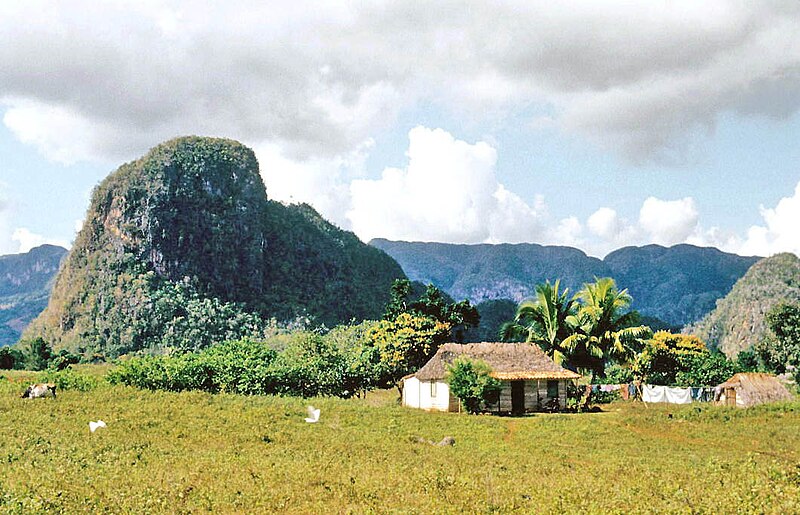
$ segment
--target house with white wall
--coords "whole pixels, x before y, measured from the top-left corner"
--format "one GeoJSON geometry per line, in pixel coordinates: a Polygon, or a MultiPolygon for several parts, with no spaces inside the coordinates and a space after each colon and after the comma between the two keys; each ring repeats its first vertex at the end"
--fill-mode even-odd
{"type": "Polygon", "coordinates": [[[486,407],[488,412],[519,414],[557,408],[562,409],[566,407],[567,384],[582,376],[558,365],[536,345],[528,343],[495,343],[486,342],[465,344],[448,343],[441,346],[435,355],[416,373],[403,379],[403,406],[435,411],[460,411],[460,402],[451,393],[446,378],[448,367],[460,356],[483,361],[489,365],[492,371],[490,375],[502,382],[502,389],[497,402],[486,407]]]}

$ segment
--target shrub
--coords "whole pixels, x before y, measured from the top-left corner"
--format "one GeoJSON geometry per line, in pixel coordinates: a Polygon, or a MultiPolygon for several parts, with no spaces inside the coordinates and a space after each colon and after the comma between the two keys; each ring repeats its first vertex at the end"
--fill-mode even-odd
{"type": "Polygon", "coordinates": [[[620,384],[634,382],[634,371],[629,367],[614,363],[606,367],[606,375],[602,378],[598,378],[598,383],[609,384],[620,384]]]}
{"type": "Polygon", "coordinates": [[[40,382],[54,383],[59,390],[75,390],[85,392],[93,390],[97,388],[100,382],[97,377],[79,373],[67,368],[66,369],[58,370],[51,369],[39,375],[37,380],[40,382]]]}
{"type": "Polygon", "coordinates": [[[24,365],[24,354],[18,350],[11,347],[0,347],[0,369],[7,370],[22,368],[24,365]]]}
{"type": "Polygon", "coordinates": [[[201,354],[201,359],[211,372],[212,376],[211,380],[212,386],[204,389],[211,391],[218,391],[250,395],[275,391],[275,377],[269,365],[275,360],[277,353],[262,342],[257,342],[249,340],[226,341],[211,347],[201,354]]]}
{"type": "Polygon", "coordinates": [[[478,413],[488,404],[496,402],[501,389],[501,383],[490,376],[491,369],[488,364],[480,360],[472,360],[463,356],[456,359],[448,368],[446,379],[453,394],[460,399],[466,410],[470,413],[478,413]]]}
{"type": "Polygon", "coordinates": [[[20,346],[23,350],[25,361],[25,368],[29,370],[43,370],[47,368],[49,363],[53,356],[51,347],[41,336],[33,339],[20,342],[20,346]]]}
{"type": "Polygon", "coordinates": [[[246,340],[228,341],[199,352],[134,358],[120,363],[108,376],[110,382],[148,389],[176,391],[189,390],[201,390],[214,393],[220,391],[247,395],[266,394],[296,395],[306,397],[319,395],[350,396],[362,386],[359,375],[351,371],[351,364],[339,348],[319,334],[305,331],[299,331],[292,334],[288,341],[282,341],[283,351],[279,352],[272,349],[268,343],[246,340]]]}
{"type": "Polygon", "coordinates": [[[197,390],[217,391],[213,379],[213,374],[208,365],[196,354],[187,353],[180,355],[172,356],[166,355],[135,358],[122,362],[106,376],[111,384],[124,384],[145,389],[174,391],[197,390]]]}

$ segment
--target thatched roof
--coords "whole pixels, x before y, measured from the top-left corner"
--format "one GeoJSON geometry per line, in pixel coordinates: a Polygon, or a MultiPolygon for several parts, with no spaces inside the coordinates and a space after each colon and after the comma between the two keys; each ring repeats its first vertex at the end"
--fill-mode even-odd
{"type": "Polygon", "coordinates": [[[463,355],[473,359],[478,359],[487,363],[492,369],[491,376],[501,380],[542,379],[578,379],[580,375],[565,369],[558,365],[537,346],[529,343],[483,343],[460,344],[448,343],[441,346],[437,352],[414,376],[421,381],[426,381],[443,379],[450,364],[458,357],[463,355]]]}
{"type": "Polygon", "coordinates": [[[730,379],[718,386],[721,388],[734,388],[736,391],[737,403],[746,406],[750,406],[763,403],[785,400],[790,400],[794,397],[781,382],[773,375],[761,373],[737,373],[730,379]]]}

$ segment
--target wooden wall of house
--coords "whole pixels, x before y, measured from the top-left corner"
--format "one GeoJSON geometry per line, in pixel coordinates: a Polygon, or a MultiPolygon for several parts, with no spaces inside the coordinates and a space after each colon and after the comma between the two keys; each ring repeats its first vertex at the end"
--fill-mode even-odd
{"type": "MultiPolygon", "coordinates": [[[[524,386],[525,408],[525,412],[532,412],[541,411],[550,399],[547,390],[547,380],[526,380],[524,386]]],[[[512,393],[511,381],[502,381],[503,384],[498,403],[486,407],[488,411],[498,413],[510,413],[512,410],[512,393]]],[[[559,405],[561,409],[566,408],[567,380],[561,379],[558,382],[558,395],[559,405]]]]}

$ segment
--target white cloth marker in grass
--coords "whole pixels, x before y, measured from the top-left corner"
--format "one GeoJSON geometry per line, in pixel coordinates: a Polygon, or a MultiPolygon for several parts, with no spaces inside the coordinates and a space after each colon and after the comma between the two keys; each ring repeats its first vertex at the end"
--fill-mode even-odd
{"type": "Polygon", "coordinates": [[[89,426],[90,432],[95,433],[96,429],[102,427],[102,428],[106,428],[107,426],[105,422],[101,420],[96,421],[98,422],[89,421],[89,426]]]}
{"type": "Polygon", "coordinates": [[[316,409],[312,406],[307,406],[307,410],[309,417],[305,418],[305,422],[310,423],[314,423],[318,422],[320,415],[320,409],[316,409]]]}

